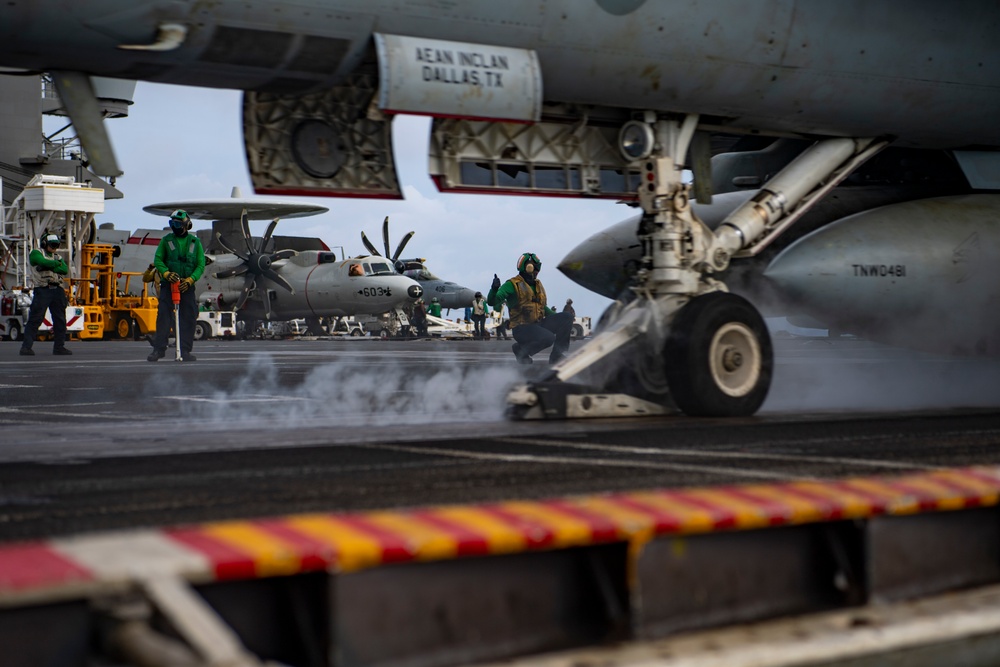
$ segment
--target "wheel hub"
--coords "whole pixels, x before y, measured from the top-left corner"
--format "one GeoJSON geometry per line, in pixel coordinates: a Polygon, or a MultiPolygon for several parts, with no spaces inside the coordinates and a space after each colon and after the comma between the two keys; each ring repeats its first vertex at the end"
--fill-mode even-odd
{"type": "Polygon", "coordinates": [[[762,358],[759,342],[751,329],[742,323],[732,322],[719,328],[713,337],[710,349],[710,365],[713,379],[722,392],[734,397],[743,396],[753,390],[759,378],[761,370],[762,358]]]}
{"type": "Polygon", "coordinates": [[[730,346],[725,349],[722,354],[722,367],[728,372],[734,372],[742,366],[743,362],[743,356],[739,350],[730,346]]]}

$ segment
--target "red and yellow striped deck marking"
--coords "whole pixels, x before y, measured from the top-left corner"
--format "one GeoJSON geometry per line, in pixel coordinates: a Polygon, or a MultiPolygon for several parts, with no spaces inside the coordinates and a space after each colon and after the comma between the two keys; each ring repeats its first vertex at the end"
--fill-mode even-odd
{"type": "Polygon", "coordinates": [[[0,591],[23,591],[43,587],[90,581],[93,577],[89,571],[54,551],[43,542],[29,542],[4,546],[0,550],[0,591]]]}
{"type": "Polygon", "coordinates": [[[307,515],[263,522],[234,522],[208,525],[175,535],[222,566],[216,568],[219,576],[283,574],[326,567],[348,572],[387,563],[510,553],[528,550],[553,549],[617,541],[643,542],[656,535],[686,535],[722,530],[743,530],[890,514],[905,515],[923,511],[943,511],[994,505],[1000,501],[1000,469],[980,468],[914,474],[896,478],[867,478],[623,493],[532,502],[518,501],[478,506],[457,506],[338,515],[307,515]]]}
{"type": "MultiPolygon", "coordinates": [[[[274,519],[216,522],[161,531],[171,545],[180,546],[182,554],[199,556],[209,570],[203,573],[183,571],[188,576],[219,580],[276,576],[321,570],[351,572],[392,563],[437,560],[553,549],[626,541],[633,555],[653,536],[684,536],[723,530],[745,530],[839,520],[996,506],[1000,501],[1000,467],[977,467],[916,473],[892,478],[854,478],[828,481],[806,480],[787,483],[618,493],[558,499],[337,514],[306,514],[274,519]]],[[[93,582],[98,575],[46,542],[0,544],[0,600],[37,591],[64,589],[93,582]]]]}

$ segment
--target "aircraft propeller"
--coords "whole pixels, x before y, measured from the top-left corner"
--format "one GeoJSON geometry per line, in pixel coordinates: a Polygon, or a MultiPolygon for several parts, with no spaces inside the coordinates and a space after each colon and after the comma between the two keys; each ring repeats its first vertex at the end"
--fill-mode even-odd
{"type": "MultiPolygon", "coordinates": [[[[298,252],[288,249],[269,253],[266,249],[279,218],[272,220],[259,242],[255,241],[251,235],[247,215],[245,211],[241,217],[241,226],[243,243],[234,242],[221,234],[217,234],[217,239],[224,249],[240,258],[244,262],[233,268],[220,271],[215,274],[219,279],[240,275],[247,275],[234,310],[239,310],[245,303],[251,290],[255,288],[259,277],[268,279],[294,294],[293,286],[283,277],[271,268],[273,262],[293,256],[298,252]],[[240,245],[245,245],[245,250],[237,249],[240,245]]],[[[263,288],[261,291],[266,319],[270,319],[271,308],[269,291],[263,288]]]]}
{"type": "MultiPolygon", "coordinates": [[[[411,231],[404,236],[396,248],[395,253],[390,254],[389,234],[388,229],[390,217],[386,216],[383,223],[382,233],[385,252],[385,257],[391,259],[395,268],[398,273],[402,273],[406,267],[399,261],[399,257],[408,242],[416,232],[411,231]]],[[[383,256],[369,240],[362,230],[361,235],[362,242],[371,254],[377,256],[383,256]]]]}

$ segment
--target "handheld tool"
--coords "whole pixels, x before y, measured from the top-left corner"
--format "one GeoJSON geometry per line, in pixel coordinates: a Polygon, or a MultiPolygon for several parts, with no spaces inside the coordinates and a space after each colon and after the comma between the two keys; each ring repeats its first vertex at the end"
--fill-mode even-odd
{"type": "Polygon", "coordinates": [[[176,352],[175,361],[182,361],[179,319],[179,309],[181,297],[180,296],[179,281],[170,283],[172,304],[174,305],[175,327],[175,342],[176,352]]]}

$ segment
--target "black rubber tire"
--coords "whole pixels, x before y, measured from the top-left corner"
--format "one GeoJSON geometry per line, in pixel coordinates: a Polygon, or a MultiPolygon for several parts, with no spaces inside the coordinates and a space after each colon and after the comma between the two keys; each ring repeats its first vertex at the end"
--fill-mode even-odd
{"type": "Polygon", "coordinates": [[[689,416],[722,417],[751,416],[760,408],[768,394],[773,370],[773,349],[765,322],[754,306],[741,297],[723,292],[714,292],[694,298],[677,312],[664,348],[665,374],[673,401],[680,410],[689,416]]]}
{"type": "Polygon", "coordinates": [[[17,341],[21,339],[21,335],[22,333],[19,325],[15,322],[11,322],[8,327],[8,334],[7,338],[11,341],[17,341]]]}
{"type": "Polygon", "coordinates": [[[207,340],[211,335],[211,328],[207,323],[196,320],[194,330],[194,340],[200,341],[203,340],[207,340]]]}
{"type": "Polygon", "coordinates": [[[574,324],[572,328],[572,340],[580,340],[584,337],[583,333],[583,328],[578,324],[574,324]]]}

